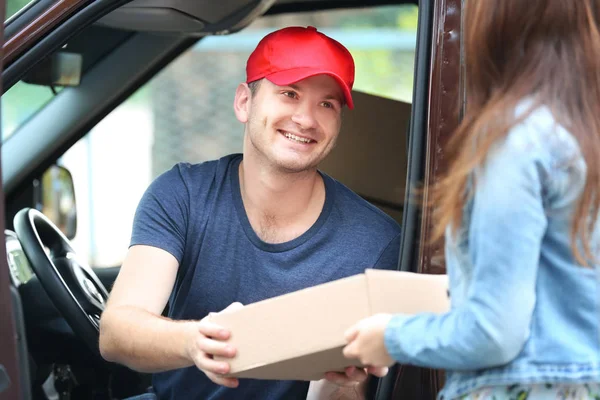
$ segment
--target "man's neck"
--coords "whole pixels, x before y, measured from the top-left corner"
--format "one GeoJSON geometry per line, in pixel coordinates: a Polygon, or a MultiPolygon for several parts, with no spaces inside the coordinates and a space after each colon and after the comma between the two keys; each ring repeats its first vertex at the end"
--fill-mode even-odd
{"type": "Polygon", "coordinates": [[[314,169],[298,173],[290,173],[275,170],[245,158],[239,165],[240,189],[245,209],[252,227],[262,240],[272,243],[279,243],[291,240],[299,236],[311,227],[318,218],[323,207],[325,196],[325,189],[323,180],[319,173],[314,169]]]}

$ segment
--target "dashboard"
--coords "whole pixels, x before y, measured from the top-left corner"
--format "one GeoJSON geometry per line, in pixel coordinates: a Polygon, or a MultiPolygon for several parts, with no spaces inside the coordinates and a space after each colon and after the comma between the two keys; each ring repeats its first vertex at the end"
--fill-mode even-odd
{"type": "Polygon", "coordinates": [[[15,232],[9,230],[5,230],[5,240],[9,271],[11,282],[17,287],[27,282],[35,276],[30,264],[23,250],[15,232]]]}

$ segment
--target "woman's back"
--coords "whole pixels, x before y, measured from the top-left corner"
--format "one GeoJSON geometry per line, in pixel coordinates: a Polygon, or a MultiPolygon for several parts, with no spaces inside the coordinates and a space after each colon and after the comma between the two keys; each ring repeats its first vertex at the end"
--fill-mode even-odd
{"type": "Polygon", "coordinates": [[[576,263],[571,247],[572,219],[585,182],[586,166],[575,139],[557,123],[548,108],[540,107],[512,129],[506,139],[492,148],[484,165],[476,170],[474,197],[465,208],[462,227],[454,240],[449,234],[445,245],[450,278],[453,308],[469,307],[469,313],[480,334],[466,334],[455,329],[447,334],[461,335],[465,338],[463,350],[472,357],[458,357],[453,369],[464,372],[449,372],[445,392],[451,398],[477,387],[510,384],[516,382],[565,382],[596,381],[600,379],[600,269],[596,266],[585,268],[576,263]],[[497,346],[481,346],[478,351],[474,348],[490,338],[497,346]]]}

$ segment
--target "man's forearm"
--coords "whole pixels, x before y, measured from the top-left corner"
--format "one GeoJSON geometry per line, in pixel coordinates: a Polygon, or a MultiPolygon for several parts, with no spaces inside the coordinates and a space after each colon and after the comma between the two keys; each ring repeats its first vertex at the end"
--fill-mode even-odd
{"type": "Polygon", "coordinates": [[[102,355],[106,360],[125,365],[130,368],[142,372],[157,372],[190,366],[194,364],[187,355],[186,347],[194,334],[197,322],[187,321],[177,322],[148,312],[140,308],[123,306],[107,310],[102,316],[100,326],[100,350],[102,355]]]}

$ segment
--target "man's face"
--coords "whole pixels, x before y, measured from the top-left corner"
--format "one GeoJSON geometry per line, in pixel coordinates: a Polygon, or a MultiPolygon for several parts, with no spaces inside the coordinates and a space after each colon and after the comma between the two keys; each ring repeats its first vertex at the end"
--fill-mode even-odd
{"type": "MultiPolygon", "coordinates": [[[[277,86],[266,79],[262,80],[256,93],[247,100],[244,112],[240,114],[236,106],[236,114],[241,121],[246,123],[246,134],[244,146],[245,156],[257,156],[260,160],[282,171],[289,172],[299,172],[314,168],[325,158],[334,147],[340,130],[343,93],[334,79],[326,75],[317,75],[288,86],[277,86]]],[[[238,89],[236,96],[236,105],[243,92],[238,89]]]]}

